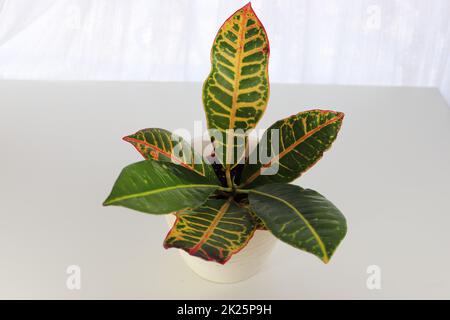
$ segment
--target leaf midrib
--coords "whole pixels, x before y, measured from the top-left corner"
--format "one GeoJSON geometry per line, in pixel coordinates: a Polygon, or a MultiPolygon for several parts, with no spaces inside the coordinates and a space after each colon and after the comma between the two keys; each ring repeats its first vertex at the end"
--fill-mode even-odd
{"type": "Polygon", "coordinates": [[[182,185],[179,185],[161,188],[133,194],[117,197],[110,200],[105,201],[104,205],[108,205],[111,204],[115,202],[136,198],[148,196],[154,194],[170,191],[175,190],[189,188],[211,188],[218,187],[217,185],[209,184],[186,184],[182,185]]]}
{"type": "Polygon", "coordinates": [[[271,167],[273,163],[280,162],[283,157],[303,142],[324,128],[342,119],[342,117],[338,114],[337,116],[327,121],[321,125],[315,128],[308,132],[282,151],[282,152],[277,155],[277,159],[273,160],[274,156],[268,163],[263,166],[251,176],[247,179],[243,185],[247,185],[254,181],[257,177],[261,175],[261,173],[271,167]]]}
{"type": "MultiPolygon", "coordinates": [[[[134,138],[129,137],[125,137],[124,140],[128,142],[132,142],[143,145],[151,149],[160,153],[169,158],[173,161],[178,163],[182,166],[199,174],[205,177],[205,173],[200,171],[196,170],[194,165],[191,166],[179,159],[171,155],[173,154],[168,152],[146,141],[141,140],[134,138]]],[[[137,150],[144,158],[148,158],[138,149],[137,150]]],[[[193,153],[193,162],[195,157],[193,153]]],[[[202,167],[204,170],[203,164],[202,162],[202,167]]]]}
{"type": "Polygon", "coordinates": [[[254,193],[271,198],[280,202],[284,204],[294,211],[300,218],[305,224],[312,234],[319,245],[320,248],[323,254],[323,256],[322,260],[326,263],[329,261],[329,257],[327,253],[325,245],[320,237],[316,231],[308,221],[299,210],[298,210],[291,204],[287,201],[279,197],[263,192],[255,190],[252,190],[249,192],[254,193]]]}
{"type": "MultiPolygon", "coordinates": [[[[235,123],[236,119],[237,107],[237,101],[239,89],[239,82],[241,79],[241,69],[243,50],[243,45],[245,34],[245,30],[248,18],[246,14],[248,8],[245,8],[243,12],[242,17],[238,42],[239,50],[236,51],[236,58],[235,73],[234,84],[233,89],[232,104],[230,112],[230,117],[227,140],[227,144],[226,157],[227,155],[226,164],[226,170],[229,172],[231,169],[231,158],[230,160],[231,153],[229,149],[231,148],[230,140],[234,140],[233,135],[231,130],[234,130],[235,123]]],[[[234,147],[234,141],[233,144],[234,147]]]]}
{"type": "Polygon", "coordinates": [[[234,90],[232,100],[232,106],[230,112],[230,116],[229,129],[234,129],[234,126],[236,118],[237,103],[237,99],[239,88],[239,83],[241,76],[241,69],[243,49],[243,44],[245,33],[245,29],[248,18],[247,19],[246,13],[247,9],[245,9],[242,15],[241,25],[239,37],[238,44],[240,50],[237,50],[237,56],[235,68],[234,90]]]}
{"type": "Polygon", "coordinates": [[[205,244],[210,237],[213,233],[214,230],[217,226],[219,222],[227,211],[231,204],[233,198],[229,198],[220,208],[213,220],[211,222],[210,226],[204,231],[202,236],[199,240],[197,244],[191,249],[190,249],[189,253],[192,254],[196,253],[201,247],[204,243],[205,244]]]}

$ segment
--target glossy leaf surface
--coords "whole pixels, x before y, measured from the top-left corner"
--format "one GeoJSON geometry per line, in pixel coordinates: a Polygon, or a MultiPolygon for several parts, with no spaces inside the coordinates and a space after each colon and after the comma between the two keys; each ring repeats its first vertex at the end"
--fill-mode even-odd
{"type": "Polygon", "coordinates": [[[204,177],[180,165],[177,165],[170,162],[159,162],[151,160],[146,160],[128,166],[123,169],[115,183],[109,197],[105,200],[104,205],[114,205],[121,206],[147,213],[158,214],[164,214],[191,207],[196,207],[204,203],[207,199],[218,187],[215,182],[204,177]]]}
{"type": "Polygon", "coordinates": [[[208,177],[214,177],[215,175],[212,166],[203,159],[202,155],[194,151],[193,147],[181,137],[174,134],[167,130],[158,128],[147,128],[139,131],[131,135],[124,137],[123,140],[131,143],[142,156],[146,159],[150,159],[162,161],[172,161],[196,172],[201,175],[208,177]]]}
{"type": "Polygon", "coordinates": [[[203,205],[195,209],[189,209],[181,211],[177,213],[177,219],[174,225],[164,241],[164,246],[167,248],[173,247],[182,249],[190,254],[206,260],[212,260],[223,264],[230,259],[232,255],[242,249],[250,239],[256,229],[253,219],[246,209],[238,206],[232,199],[210,199],[203,205]]]}
{"type": "Polygon", "coordinates": [[[333,204],[320,194],[313,190],[302,188],[294,185],[277,183],[265,185],[252,190],[249,195],[250,205],[253,211],[264,223],[267,228],[279,239],[295,247],[311,253],[320,258],[323,262],[327,263],[346,233],[346,221],[343,215],[333,204]]]}
{"type": "Polygon", "coordinates": [[[324,110],[313,110],[302,112],[277,122],[267,129],[258,146],[250,157],[250,159],[255,159],[259,162],[261,158],[261,150],[270,159],[264,164],[250,164],[244,168],[242,181],[244,185],[256,186],[276,182],[290,182],[297,178],[316,163],[322,157],[324,152],[329,149],[336,138],[343,120],[344,114],[339,112],[324,110]],[[265,150],[271,150],[274,152],[268,152],[265,150]],[[272,138],[273,134],[277,139],[272,138]],[[254,155],[258,152],[258,156],[254,155]]]}
{"type": "MultiPolygon", "coordinates": [[[[213,44],[211,52],[211,71],[203,86],[203,102],[209,129],[216,129],[222,133],[221,143],[216,139],[216,148],[220,147],[222,151],[220,152],[222,163],[231,163],[231,153],[224,144],[231,148],[242,143],[232,141],[229,135],[225,134],[228,129],[239,129],[246,130],[254,128],[266,109],[269,96],[268,64],[269,56],[269,44],[265,30],[252,8],[250,3],[236,12],[226,20],[219,30],[213,44]]],[[[238,151],[234,151],[234,155],[239,159],[238,151]]]]}

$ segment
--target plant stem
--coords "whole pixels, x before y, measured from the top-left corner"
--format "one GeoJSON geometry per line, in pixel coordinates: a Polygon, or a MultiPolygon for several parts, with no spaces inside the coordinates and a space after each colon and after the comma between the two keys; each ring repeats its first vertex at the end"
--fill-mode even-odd
{"type": "Polygon", "coordinates": [[[235,189],[235,192],[238,193],[248,194],[251,190],[249,189],[235,189]]]}
{"type": "Polygon", "coordinates": [[[225,192],[232,192],[233,190],[232,188],[220,187],[219,186],[217,190],[225,192]]]}
{"type": "Polygon", "coordinates": [[[228,187],[232,188],[234,187],[231,179],[231,172],[228,166],[226,169],[225,175],[226,173],[226,178],[228,187]]]}
{"type": "Polygon", "coordinates": [[[248,189],[237,189],[221,187],[220,188],[219,186],[217,190],[225,192],[229,192],[242,193],[248,193],[252,190],[248,189]]]}

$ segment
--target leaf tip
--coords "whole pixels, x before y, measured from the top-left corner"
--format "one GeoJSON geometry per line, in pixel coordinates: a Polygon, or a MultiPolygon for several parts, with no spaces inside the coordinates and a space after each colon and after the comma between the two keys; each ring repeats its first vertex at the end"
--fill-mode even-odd
{"type": "Polygon", "coordinates": [[[102,204],[102,206],[107,206],[111,205],[111,202],[109,196],[102,204]]]}
{"type": "Polygon", "coordinates": [[[256,16],[256,14],[252,7],[251,1],[249,2],[240,9],[237,11],[241,11],[241,9],[244,13],[247,12],[256,16]]]}

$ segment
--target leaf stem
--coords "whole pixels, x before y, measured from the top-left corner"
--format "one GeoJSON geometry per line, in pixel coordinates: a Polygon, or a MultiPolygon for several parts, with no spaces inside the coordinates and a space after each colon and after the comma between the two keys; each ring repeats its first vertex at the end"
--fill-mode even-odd
{"type": "Polygon", "coordinates": [[[248,189],[237,189],[222,187],[218,187],[218,189],[217,190],[225,192],[233,192],[237,193],[246,194],[250,192],[252,190],[248,189]]]}
{"type": "Polygon", "coordinates": [[[233,190],[232,188],[220,187],[218,187],[217,190],[225,192],[232,192],[233,190]]]}
{"type": "Polygon", "coordinates": [[[252,190],[248,189],[237,189],[221,187],[218,187],[217,190],[225,192],[229,192],[242,193],[248,193],[252,190]]]}
{"type": "Polygon", "coordinates": [[[232,188],[234,187],[233,184],[231,177],[231,172],[228,166],[226,169],[225,175],[226,173],[226,179],[228,187],[232,188]]]}
{"type": "Polygon", "coordinates": [[[236,194],[237,193],[247,194],[252,190],[248,189],[235,189],[236,194]]]}

